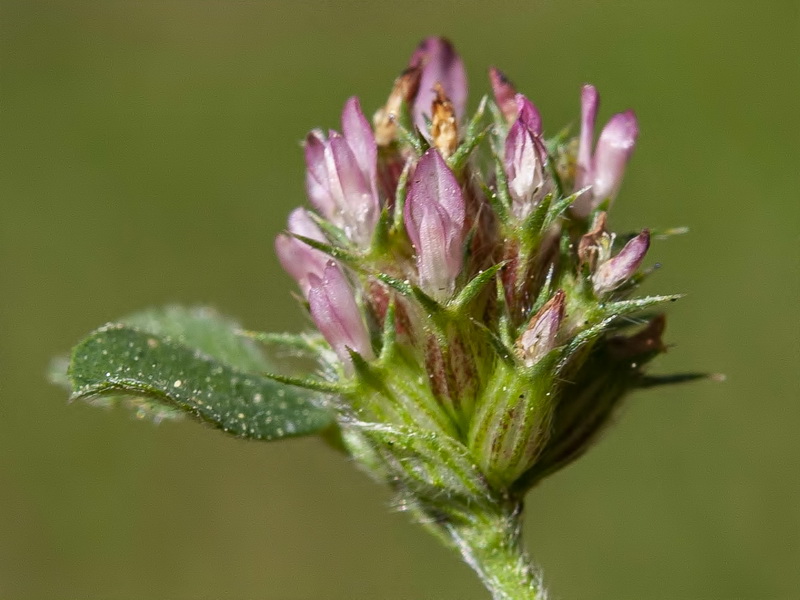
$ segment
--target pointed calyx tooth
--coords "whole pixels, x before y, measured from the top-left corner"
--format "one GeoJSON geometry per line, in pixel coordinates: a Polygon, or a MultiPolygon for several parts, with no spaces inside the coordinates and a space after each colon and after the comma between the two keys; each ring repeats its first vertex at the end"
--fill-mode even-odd
{"type": "Polygon", "coordinates": [[[516,98],[516,90],[513,84],[506,76],[503,72],[495,67],[490,67],[489,72],[489,76],[492,89],[496,104],[508,123],[511,124],[517,119],[518,109],[516,98]]]}
{"type": "Polygon", "coordinates": [[[641,233],[630,240],[616,256],[601,264],[597,269],[592,279],[594,290],[597,295],[602,295],[619,287],[635,274],[642,262],[649,247],[650,241],[649,230],[644,229],[641,233]]]}
{"type": "Polygon", "coordinates": [[[556,347],[556,341],[560,325],[564,317],[565,301],[566,296],[564,290],[558,290],[554,295],[530,320],[528,326],[518,340],[516,349],[518,355],[526,366],[531,367],[548,352],[556,347]]]}
{"type": "Polygon", "coordinates": [[[417,96],[422,70],[420,66],[407,68],[402,74],[395,79],[392,90],[385,105],[375,113],[373,120],[375,127],[375,138],[378,146],[386,146],[395,141],[397,134],[397,123],[403,103],[411,105],[417,96]]]}
{"type": "Polygon", "coordinates": [[[452,103],[445,93],[444,89],[441,84],[437,82],[434,87],[436,94],[433,100],[431,108],[432,119],[431,126],[431,138],[434,145],[445,159],[450,157],[455,151],[458,145],[458,126],[454,109],[452,103]]]}
{"type": "Polygon", "coordinates": [[[608,346],[611,353],[619,359],[630,359],[638,357],[657,354],[667,351],[662,339],[666,324],[666,316],[661,314],[654,317],[643,329],[631,336],[616,336],[608,340],[608,346]]]}
{"type": "Polygon", "coordinates": [[[589,271],[594,272],[599,262],[604,262],[607,258],[606,254],[610,248],[612,239],[606,228],[607,216],[607,212],[600,212],[596,216],[591,230],[582,236],[579,242],[578,249],[578,254],[580,265],[588,265],[589,271]]]}

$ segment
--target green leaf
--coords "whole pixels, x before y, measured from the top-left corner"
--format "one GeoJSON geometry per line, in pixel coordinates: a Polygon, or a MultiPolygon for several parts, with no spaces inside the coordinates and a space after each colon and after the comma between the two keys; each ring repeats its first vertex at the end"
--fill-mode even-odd
{"type": "Polygon", "coordinates": [[[243,370],[256,372],[269,370],[271,366],[257,345],[250,340],[235,321],[221,315],[213,309],[206,307],[193,307],[169,306],[164,308],[141,311],[122,318],[120,323],[150,334],[169,337],[174,341],[188,347],[196,349],[225,363],[243,370]]]}
{"type": "Polygon", "coordinates": [[[133,315],[120,324],[111,324],[97,330],[74,348],[68,374],[73,389],[72,398],[104,403],[125,402],[143,414],[148,414],[157,420],[188,414],[236,436],[262,440],[269,440],[316,433],[331,425],[331,413],[316,402],[320,396],[272,380],[262,374],[267,364],[257,345],[239,334],[235,324],[206,309],[170,309],[133,315]]]}

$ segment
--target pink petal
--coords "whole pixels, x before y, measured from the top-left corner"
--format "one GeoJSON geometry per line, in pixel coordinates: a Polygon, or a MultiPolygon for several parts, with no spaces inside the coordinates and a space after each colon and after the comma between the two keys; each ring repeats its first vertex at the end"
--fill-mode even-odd
{"type": "Polygon", "coordinates": [[[336,202],[331,193],[325,158],[325,148],[327,143],[321,131],[315,130],[306,137],[304,148],[306,167],[306,187],[308,198],[316,209],[325,217],[335,222],[335,218],[338,212],[336,202]]]}
{"type": "Polygon", "coordinates": [[[638,125],[635,113],[631,110],[614,115],[604,128],[599,137],[593,160],[593,185],[592,190],[595,206],[606,199],[615,199],[621,186],[626,165],[634,149],[638,133],[638,125]]]}
{"type": "Polygon", "coordinates": [[[592,279],[595,293],[600,295],[613,290],[620,286],[636,273],[644,258],[650,243],[650,235],[648,230],[644,230],[638,235],[630,240],[617,255],[599,266],[592,279]]]}
{"type": "Polygon", "coordinates": [[[489,71],[489,76],[496,104],[500,109],[508,123],[512,123],[516,120],[518,113],[518,108],[516,98],[516,90],[513,85],[507,78],[504,73],[495,67],[491,67],[489,71]]]}
{"type": "Polygon", "coordinates": [[[552,299],[548,301],[530,321],[526,331],[520,336],[519,345],[523,360],[528,367],[532,366],[542,357],[556,346],[556,339],[560,325],[564,317],[565,297],[563,290],[558,290],[552,299]]]}
{"type": "Polygon", "coordinates": [[[581,98],[581,126],[577,162],[578,172],[576,178],[576,190],[585,187],[590,184],[591,176],[592,152],[593,138],[597,112],[599,105],[599,96],[595,87],[587,83],[582,89],[581,98]]]}
{"type": "Polygon", "coordinates": [[[424,113],[430,116],[432,103],[436,95],[434,87],[437,82],[441,84],[447,96],[453,104],[457,119],[463,117],[466,108],[467,90],[466,72],[462,61],[452,45],[448,40],[438,37],[431,37],[426,39],[418,46],[411,58],[409,66],[414,67],[422,66],[422,72],[418,93],[413,106],[414,123],[422,132],[426,131],[424,113]]]}
{"type": "MultiPolygon", "coordinates": [[[[310,275],[322,276],[326,264],[331,260],[326,254],[309,246],[300,240],[289,235],[279,234],[275,241],[275,248],[279,261],[286,272],[297,281],[304,295],[308,292],[310,275]]],[[[288,228],[290,232],[323,242],[327,241],[323,234],[304,209],[298,208],[291,213],[288,220],[288,228]]]]}
{"type": "Polygon", "coordinates": [[[462,250],[464,235],[465,205],[458,182],[436,149],[429,149],[420,160],[410,183],[405,205],[404,220],[408,234],[415,248],[421,287],[438,298],[443,300],[452,293],[455,280],[460,271],[463,259],[462,250]]]}
{"type": "Polygon", "coordinates": [[[519,120],[523,122],[530,130],[538,136],[542,136],[542,121],[541,116],[537,108],[528,98],[521,94],[515,96],[519,120]]]}
{"type": "Polygon", "coordinates": [[[366,328],[351,288],[346,278],[336,264],[330,261],[325,268],[322,276],[311,275],[308,296],[309,306],[311,315],[320,332],[332,347],[344,364],[350,365],[350,358],[348,348],[357,352],[368,360],[374,357],[366,328]]]}
{"type": "Polygon", "coordinates": [[[373,132],[361,109],[358,97],[351,97],[345,104],[342,114],[343,135],[351,149],[365,178],[369,182],[375,182],[376,172],[377,146],[373,132]]]}

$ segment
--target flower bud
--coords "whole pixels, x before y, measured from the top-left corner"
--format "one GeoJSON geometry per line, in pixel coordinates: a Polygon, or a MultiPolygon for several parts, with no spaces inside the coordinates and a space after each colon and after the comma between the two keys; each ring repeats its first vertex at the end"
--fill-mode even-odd
{"type": "Polygon", "coordinates": [[[649,247],[650,235],[648,230],[643,230],[640,234],[630,240],[617,255],[599,266],[592,277],[593,287],[596,294],[601,295],[616,289],[632,276],[637,270],[641,264],[649,247]]]}
{"type": "Polygon", "coordinates": [[[519,111],[519,115],[510,129],[505,142],[504,163],[509,189],[513,202],[514,213],[521,219],[525,218],[536,204],[534,196],[543,186],[545,182],[544,164],[546,159],[546,150],[534,127],[541,129],[541,122],[538,118],[538,113],[530,102],[521,95],[517,95],[519,111]]]}
{"type": "Polygon", "coordinates": [[[346,278],[338,266],[333,261],[329,261],[320,277],[314,274],[309,275],[309,289],[307,294],[311,316],[320,332],[332,347],[344,365],[350,365],[351,361],[348,349],[358,352],[367,360],[374,358],[369,336],[351,288],[346,278]]]}
{"type": "Polygon", "coordinates": [[[581,90],[581,125],[577,161],[577,172],[575,186],[577,190],[591,185],[592,163],[592,150],[597,111],[599,106],[599,96],[595,87],[587,83],[581,90]]]}
{"type": "Polygon", "coordinates": [[[626,165],[633,151],[638,134],[638,125],[634,112],[629,110],[625,112],[614,115],[602,131],[597,144],[593,161],[593,186],[592,191],[596,205],[607,199],[614,199],[620,189],[626,165]]]}
{"type": "Polygon", "coordinates": [[[556,346],[556,340],[559,328],[564,317],[565,295],[564,290],[558,290],[550,300],[531,318],[527,328],[520,337],[517,343],[517,353],[527,367],[531,367],[541,358],[556,346]]]}
{"type": "Polygon", "coordinates": [[[455,151],[458,145],[458,125],[455,116],[453,106],[449,99],[445,94],[442,85],[438,83],[435,86],[436,96],[432,104],[432,108],[431,139],[434,145],[445,159],[450,157],[455,151]]]}
{"type": "Polygon", "coordinates": [[[534,133],[537,137],[542,135],[542,120],[538,109],[527,97],[522,94],[517,94],[515,97],[518,119],[523,122],[528,129],[534,133]]]}
{"type": "Polygon", "coordinates": [[[379,209],[375,175],[377,150],[374,137],[356,99],[352,97],[346,104],[342,116],[344,136],[334,131],[329,132],[327,140],[321,131],[315,129],[306,137],[305,156],[307,168],[306,185],[309,199],[322,215],[341,228],[353,242],[365,246],[369,241],[379,215],[379,209]]]}
{"type": "Polygon", "coordinates": [[[516,90],[512,82],[508,79],[504,73],[495,67],[489,68],[489,77],[496,104],[509,124],[513,123],[516,119],[518,115],[518,108],[516,98],[516,90]]]}
{"type": "Polygon", "coordinates": [[[619,192],[626,165],[633,151],[638,134],[637,120],[633,111],[616,114],[612,117],[602,131],[593,155],[592,154],[593,134],[599,102],[599,96],[594,86],[585,85],[582,90],[582,113],[580,139],[577,160],[577,172],[575,182],[575,191],[591,186],[572,206],[572,211],[576,216],[585,217],[605,200],[613,200],[619,192]]]}
{"type": "MultiPolygon", "coordinates": [[[[309,275],[321,276],[327,263],[330,259],[326,254],[309,246],[300,240],[287,234],[279,234],[275,241],[275,248],[280,263],[286,272],[298,282],[304,296],[308,294],[309,282],[309,275]]],[[[322,232],[304,208],[298,208],[291,212],[288,221],[288,232],[322,242],[327,242],[322,232]]]]}
{"type": "Polygon", "coordinates": [[[437,83],[441,84],[446,95],[452,102],[457,120],[463,115],[466,107],[467,90],[466,75],[463,62],[449,41],[439,37],[431,37],[424,40],[418,47],[412,56],[410,62],[410,67],[418,67],[422,69],[418,93],[413,106],[413,120],[419,130],[425,132],[427,129],[424,115],[430,110],[436,96],[435,87],[437,83]]]}
{"type": "Polygon", "coordinates": [[[456,278],[460,272],[463,260],[465,205],[459,184],[438,151],[430,148],[419,161],[410,184],[404,210],[404,220],[407,232],[415,250],[420,287],[437,299],[444,300],[452,295],[456,278]]]}

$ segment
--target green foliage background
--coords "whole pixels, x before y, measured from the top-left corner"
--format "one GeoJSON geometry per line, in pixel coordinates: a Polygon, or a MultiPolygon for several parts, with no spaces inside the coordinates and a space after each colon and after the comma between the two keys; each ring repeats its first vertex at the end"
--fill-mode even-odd
{"type": "Polygon", "coordinates": [[[656,365],[663,371],[704,369],[728,374],[728,381],[644,392],[632,397],[618,425],[592,453],[530,494],[526,535],[557,599],[777,599],[800,598],[800,438],[798,227],[800,223],[797,102],[800,10],[794,1],[441,3],[136,1],[54,2],[1,0],[0,7],[0,591],[0,598],[167,599],[484,599],[477,578],[424,532],[390,509],[390,496],[315,439],[276,444],[243,443],[192,422],[152,426],[120,410],[108,412],[65,402],[65,393],[44,381],[48,362],[96,326],[139,308],[176,302],[210,304],[254,328],[298,330],[304,324],[271,248],[290,208],[304,200],[301,139],[311,126],[338,127],[338,112],[348,95],[359,94],[366,109],[377,109],[419,38],[440,32],[454,39],[471,73],[471,107],[488,88],[483,74],[490,63],[502,67],[542,110],[549,133],[578,118],[580,84],[593,81],[603,96],[602,118],[630,106],[639,115],[642,135],[611,221],[614,229],[689,225],[691,235],[655,244],[650,259],[664,264],[647,291],[689,294],[671,309],[667,340],[676,347],[656,365]]]}

